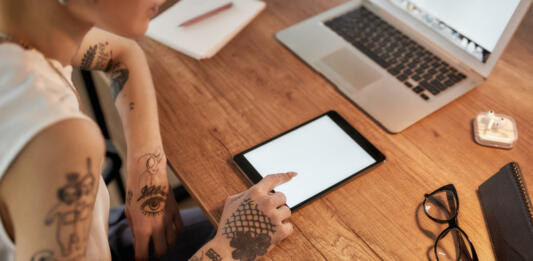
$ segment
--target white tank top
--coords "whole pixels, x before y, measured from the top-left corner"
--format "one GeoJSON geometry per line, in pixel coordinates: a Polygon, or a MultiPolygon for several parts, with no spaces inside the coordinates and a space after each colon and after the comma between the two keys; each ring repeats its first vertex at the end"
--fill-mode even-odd
{"type": "MultiPolygon", "coordinates": [[[[30,140],[42,130],[62,120],[75,118],[93,121],[79,110],[79,104],[76,96],[63,79],[50,65],[44,56],[36,50],[25,50],[13,43],[0,43],[0,179],[3,177],[11,163],[30,140]]],[[[107,234],[109,207],[109,194],[101,177],[93,211],[93,216],[87,249],[87,260],[110,260],[110,255],[107,234]]],[[[7,234],[0,218],[0,261],[11,261],[15,259],[15,246],[7,234]]],[[[57,61],[51,60],[52,64],[70,81],[72,70],[71,66],[64,67],[57,61]]]]}

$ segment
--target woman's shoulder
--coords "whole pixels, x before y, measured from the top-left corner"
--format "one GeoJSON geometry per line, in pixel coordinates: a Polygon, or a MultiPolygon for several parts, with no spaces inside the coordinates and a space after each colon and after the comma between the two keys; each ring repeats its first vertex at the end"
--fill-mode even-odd
{"type": "MultiPolygon", "coordinates": [[[[69,99],[64,100],[73,92],[65,84],[64,80],[60,74],[56,73],[51,64],[42,54],[35,50],[27,50],[16,44],[4,42],[0,44],[0,73],[0,96],[5,98],[0,100],[0,108],[10,105],[14,108],[19,107],[23,104],[47,104],[47,108],[62,106],[66,104],[69,107],[76,107],[74,103],[69,99]],[[63,102],[57,103],[58,100],[63,102]]],[[[65,78],[70,77],[71,70],[66,67],[62,68],[55,66],[58,71],[61,70],[65,78]]]]}
{"type": "Polygon", "coordinates": [[[22,47],[16,44],[8,42],[2,42],[0,45],[0,57],[3,57],[0,61],[0,74],[4,74],[5,72],[16,71],[28,72],[31,71],[32,62],[35,58],[31,53],[31,51],[23,49],[22,47]]]}
{"type": "MultiPolygon", "coordinates": [[[[43,54],[34,49],[24,49],[19,45],[9,42],[2,42],[0,45],[0,67],[0,88],[7,88],[16,87],[22,85],[26,85],[30,83],[41,83],[55,85],[57,82],[57,76],[51,66],[52,61],[48,61],[43,54]]],[[[58,70],[70,70],[67,72],[62,72],[67,74],[72,71],[71,67],[62,67],[58,70]]]]}
{"type": "Polygon", "coordinates": [[[46,77],[40,73],[37,69],[42,63],[42,62],[33,50],[27,50],[16,44],[4,42],[0,44],[0,64],[0,95],[3,96],[19,89],[17,87],[27,87],[32,86],[40,82],[46,81],[46,77]]]}
{"type": "Polygon", "coordinates": [[[47,66],[47,62],[44,57],[40,58],[36,55],[13,44],[0,44],[0,92],[0,128],[0,147],[5,148],[0,151],[0,176],[10,163],[29,141],[33,139],[45,129],[67,119],[76,119],[86,121],[92,121],[79,110],[79,105],[73,92],[57,74],[47,66]]]}

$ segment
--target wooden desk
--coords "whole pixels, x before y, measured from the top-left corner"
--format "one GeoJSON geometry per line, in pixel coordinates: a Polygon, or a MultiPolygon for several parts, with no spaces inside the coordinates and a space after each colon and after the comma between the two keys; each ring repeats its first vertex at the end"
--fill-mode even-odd
{"type": "Polygon", "coordinates": [[[424,194],[448,183],[456,184],[460,200],[459,223],[473,241],[481,261],[494,259],[487,231],[476,193],[477,187],[505,164],[511,161],[518,161],[523,169],[530,193],[533,193],[533,44],[533,9],[529,12],[487,81],[479,87],[399,134],[393,135],[387,133],[341,95],[327,82],[274,39],[276,32],[315,14],[339,4],[342,0],[269,0],[265,11],[211,60],[196,61],[147,38],[140,39],[139,43],[146,51],[157,91],[162,135],[169,162],[189,191],[204,209],[213,223],[218,222],[225,197],[247,189],[249,185],[230,161],[233,155],[329,110],[336,110],[343,116],[387,156],[387,162],[367,174],[357,178],[293,213],[292,221],[296,228],[294,234],[267,255],[266,260],[425,260],[428,254],[432,255],[433,236],[444,228],[430,222],[419,207],[424,194]],[[514,116],[519,127],[519,139],[513,150],[501,150],[479,146],[472,140],[471,121],[477,113],[488,109],[514,116]]]}

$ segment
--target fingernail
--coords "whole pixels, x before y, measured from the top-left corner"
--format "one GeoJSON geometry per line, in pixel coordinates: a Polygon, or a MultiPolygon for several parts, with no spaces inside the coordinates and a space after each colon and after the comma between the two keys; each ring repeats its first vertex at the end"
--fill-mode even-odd
{"type": "Polygon", "coordinates": [[[292,177],[297,176],[297,173],[295,172],[290,172],[286,173],[288,174],[292,177]]]}

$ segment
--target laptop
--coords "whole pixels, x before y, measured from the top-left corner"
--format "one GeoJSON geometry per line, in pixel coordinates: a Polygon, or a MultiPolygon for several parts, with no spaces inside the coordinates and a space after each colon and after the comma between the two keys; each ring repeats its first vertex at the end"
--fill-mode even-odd
{"type": "Polygon", "coordinates": [[[351,0],[277,33],[276,38],[310,66],[328,79],[346,97],[364,111],[389,132],[397,133],[468,92],[486,80],[530,5],[531,0],[493,0],[489,1],[441,0],[351,0]]]}

